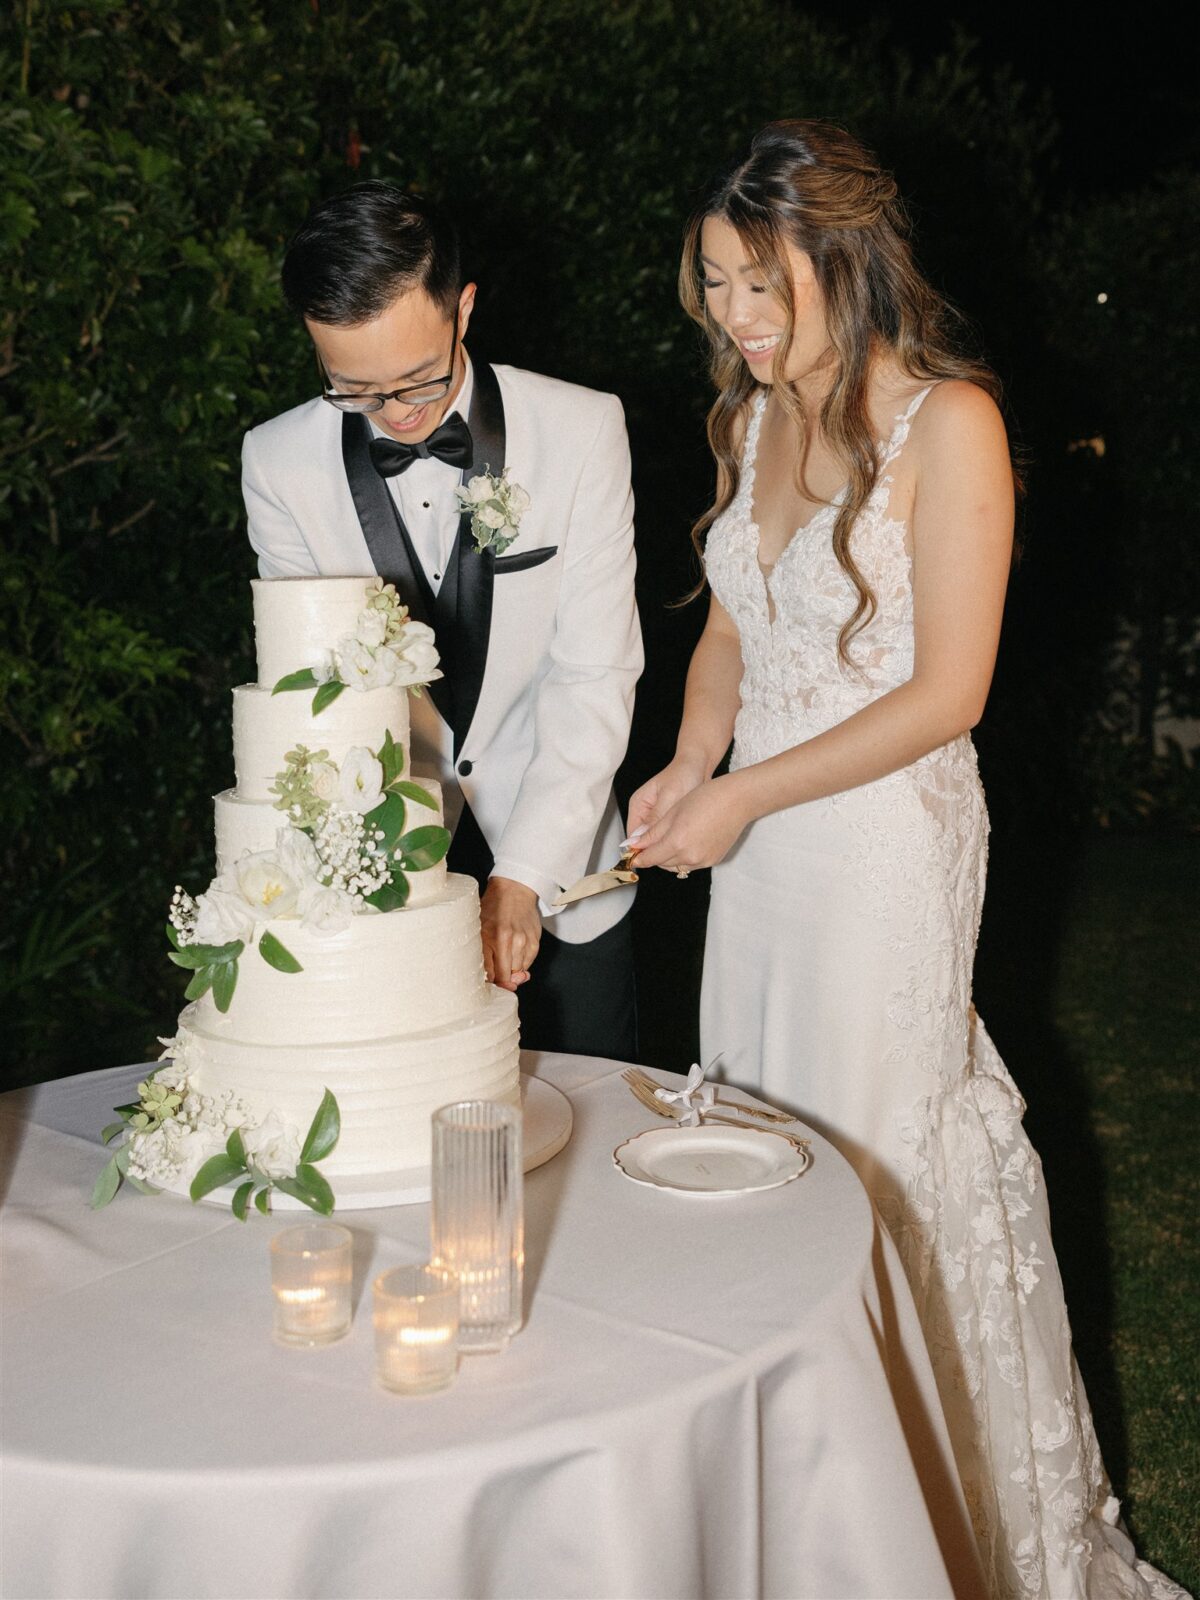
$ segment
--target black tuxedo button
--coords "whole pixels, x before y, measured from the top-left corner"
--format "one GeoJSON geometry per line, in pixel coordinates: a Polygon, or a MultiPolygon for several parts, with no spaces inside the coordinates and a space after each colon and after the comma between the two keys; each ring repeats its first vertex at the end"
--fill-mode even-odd
{"type": "Polygon", "coordinates": [[[458,770],[460,776],[466,777],[470,776],[473,770],[473,765],[472,760],[465,759],[459,763],[458,770]]]}

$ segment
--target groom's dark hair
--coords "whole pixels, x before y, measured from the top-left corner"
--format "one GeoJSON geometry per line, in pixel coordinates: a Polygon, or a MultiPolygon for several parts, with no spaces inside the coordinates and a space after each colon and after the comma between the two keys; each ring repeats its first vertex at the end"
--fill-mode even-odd
{"type": "Polygon", "coordinates": [[[428,200],[380,180],[357,184],[317,204],[289,244],[282,265],[282,286],[287,303],[298,316],[333,326],[353,326],[377,317],[403,293],[419,286],[448,314],[453,314],[462,287],[458,233],[448,218],[428,200]]]}

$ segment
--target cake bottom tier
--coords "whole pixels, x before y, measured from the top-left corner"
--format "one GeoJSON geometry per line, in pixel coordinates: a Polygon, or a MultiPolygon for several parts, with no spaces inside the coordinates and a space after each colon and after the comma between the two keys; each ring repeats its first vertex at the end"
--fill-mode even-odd
{"type": "Polygon", "coordinates": [[[469,1018],[420,1033],[343,1045],[265,1045],[212,1036],[199,1024],[192,1006],[180,1018],[178,1033],[193,1088],[207,1097],[231,1091],[256,1123],[274,1112],[303,1138],[327,1088],[337,1098],[342,1128],[337,1146],[319,1167],[336,1189],[337,1176],[378,1173],[430,1165],[430,1117],[438,1107],[459,1100],[480,1098],[520,1104],[519,1053],[516,995],[491,987],[484,1007],[469,1018]]]}

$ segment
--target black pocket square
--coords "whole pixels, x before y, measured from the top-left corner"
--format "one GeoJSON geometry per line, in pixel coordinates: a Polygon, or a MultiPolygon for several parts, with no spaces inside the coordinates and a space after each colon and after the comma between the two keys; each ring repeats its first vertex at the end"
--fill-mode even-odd
{"type": "Polygon", "coordinates": [[[506,572],[520,571],[538,566],[557,554],[557,546],[537,548],[511,555],[498,556],[494,558],[494,570],[497,575],[506,572]]]}

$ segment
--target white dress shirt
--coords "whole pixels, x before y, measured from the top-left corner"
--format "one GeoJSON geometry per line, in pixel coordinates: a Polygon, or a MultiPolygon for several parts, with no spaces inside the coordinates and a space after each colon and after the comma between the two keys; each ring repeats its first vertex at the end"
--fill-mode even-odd
{"type": "MultiPolygon", "coordinates": [[[[416,555],[435,594],[439,592],[458,531],[460,512],[454,491],[463,483],[463,471],[435,457],[415,459],[405,472],[386,481],[409,532],[416,555]]],[[[460,389],[442,421],[457,413],[466,421],[469,417],[473,388],[473,368],[464,350],[465,374],[460,389]]],[[[377,437],[396,438],[372,422],[372,428],[377,437]]],[[[483,465],[477,463],[472,471],[483,471],[483,465]]]]}

